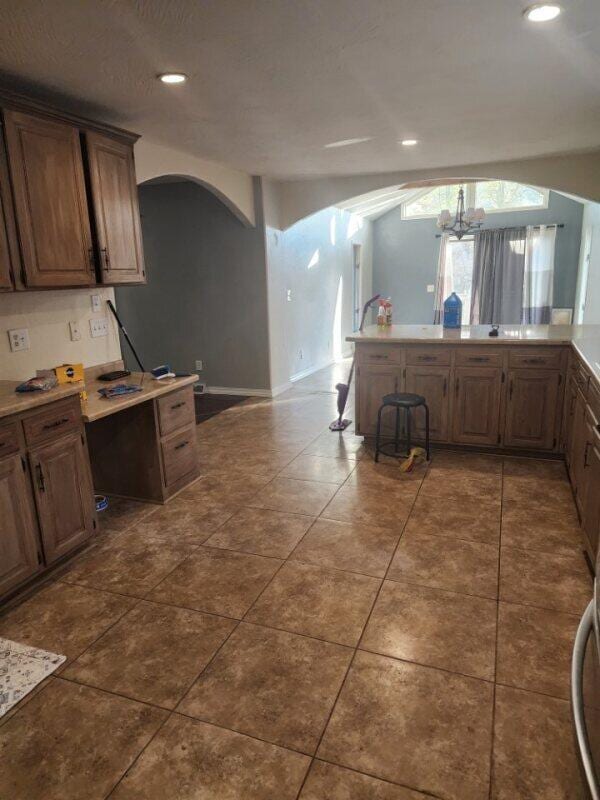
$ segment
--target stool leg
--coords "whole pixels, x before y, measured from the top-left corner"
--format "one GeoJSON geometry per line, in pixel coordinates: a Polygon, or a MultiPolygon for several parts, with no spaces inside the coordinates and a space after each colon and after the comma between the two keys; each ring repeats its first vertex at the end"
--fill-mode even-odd
{"type": "Polygon", "coordinates": [[[411,445],[411,411],[410,407],[406,407],[406,416],[407,438],[407,456],[410,455],[411,445]]]}
{"type": "Polygon", "coordinates": [[[399,444],[400,422],[400,411],[399,407],[396,407],[395,435],[395,448],[394,452],[397,453],[399,452],[399,444]]]}
{"type": "Polygon", "coordinates": [[[429,414],[429,409],[427,404],[424,405],[425,410],[426,424],[426,456],[428,462],[430,459],[430,437],[429,414]]]}
{"type": "Polygon", "coordinates": [[[381,422],[381,417],[384,406],[382,404],[378,411],[377,425],[376,432],[376,445],[375,458],[375,462],[379,461],[380,436],[381,422]]]}

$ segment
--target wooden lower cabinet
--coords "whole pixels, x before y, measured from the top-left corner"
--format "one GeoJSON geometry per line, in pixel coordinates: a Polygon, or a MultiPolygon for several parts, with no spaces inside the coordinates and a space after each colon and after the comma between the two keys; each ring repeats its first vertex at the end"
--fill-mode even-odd
{"type": "MultiPolygon", "coordinates": [[[[449,401],[450,371],[449,367],[408,366],[405,370],[405,388],[406,392],[422,395],[426,399],[430,416],[430,437],[432,441],[448,441],[449,435],[449,427],[450,405],[449,401]]],[[[412,411],[413,429],[414,435],[421,440],[425,437],[425,413],[423,408],[417,408],[412,411]]]]}
{"type": "Polygon", "coordinates": [[[12,589],[21,584],[40,570],[41,561],[37,536],[37,528],[32,507],[27,466],[23,457],[19,453],[0,459],[0,596],[7,594],[12,589]]]}
{"type": "Polygon", "coordinates": [[[576,503],[580,512],[582,512],[583,478],[585,446],[586,439],[585,420],[586,403],[585,398],[579,388],[576,393],[574,406],[572,427],[569,463],[569,472],[571,481],[575,494],[576,503]]]}
{"type": "MultiPolygon", "coordinates": [[[[357,371],[358,401],[358,410],[360,429],[359,434],[364,435],[375,435],[377,422],[378,410],[382,403],[382,399],[384,395],[398,391],[401,384],[401,370],[398,366],[388,365],[384,366],[367,364],[359,366],[357,371]]],[[[391,410],[386,410],[382,416],[382,432],[388,436],[393,434],[395,421],[395,413],[391,410]]]]}
{"type": "Polygon", "coordinates": [[[30,452],[29,457],[45,559],[48,565],[84,542],[93,532],[94,514],[91,478],[83,435],[71,434],[30,452]]]}
{"type": "Polygon", "coordinates": [[[553,450],[557,443],[557,423],[560,417],[561,374],[556,371],[540,369],[515,369],[508,372],[508,391],[503,444],[507,447],[516,447],[534,450],[553,450]]]}
{"type": "Polygon", "coordinates": [[[583,497],[582,512],[582,525],[586,547],[593,564],[597,553],[600,534],[600,436],[595,432],[591,443],[586,443],[587,452],[585,453],[584,468],[586,490],[583,497]]]}
{"type": "Polygon", "coordinates": [[[484,367],[479,368],[457,367],[455,371],[454,384],[454,406],[452,440],[457,443],[476,445],[499,445],[500,417],[503,372],[499,369],[484,367]]]}

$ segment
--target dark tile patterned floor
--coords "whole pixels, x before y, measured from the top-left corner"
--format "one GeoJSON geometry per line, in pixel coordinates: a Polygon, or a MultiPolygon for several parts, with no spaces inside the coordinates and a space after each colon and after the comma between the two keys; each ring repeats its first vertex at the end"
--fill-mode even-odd
{"type": "Polygon", "coordinates": [[[0,635],[67,655],[67,663],[0,724],[0,798],[14,800],[424,800],[570,800],[578,797],[580,785],[571,733],[568,697],[569,657],[577,621],[592,590],[563,464],[437,452],[429,468],[403,475],[391,460],[376,466],[352,428],[342,435],[326,431],[336,409],[326,374],[272,401],[247,399],[197,427],[203,476],[165,508],[115,499],[104,517],[97,545],[74,561],[55,582],[0,618],[0,635]]]}

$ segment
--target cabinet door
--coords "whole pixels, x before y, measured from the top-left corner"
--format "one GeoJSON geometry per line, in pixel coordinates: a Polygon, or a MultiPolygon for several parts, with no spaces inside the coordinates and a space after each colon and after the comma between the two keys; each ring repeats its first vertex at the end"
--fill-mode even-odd
{"type": "Polygon", "coordinates": [[[584,535],[591,562],[595,565],[600,531],[600,451],[598,447],[598,437],[596,433],[592,443],[588,445],[584,463],[586,488],[583,505],[582,520],[584,535]]]}
{"type": "Polygon", "coordinates": [[[17,454],[0,460],[0,597],[17,586],[39,570],[38,545],[37,534],[27,476],[24,470],[21,456],[17,454]]]}
{"type": "Polygon", "coordinates": [[[92,534],[94,518],[93,504],[94,500],[86,447],[80,434],[71,434],[30,452],[30,460],[44,552],[46,562],[50,564],[86,540],[92,534]]]}
{"type": "Polygon", "coordinates": [[[517,369],[508,372],[508,394],[504,440],[505,446],[526,448],[534,450],[553,450],[556,446],[556,429],[559,412],[560,382],[560,373],[549,370],[535,370],[517,369]]]}
{"type": "Polygon", "coordinates": [[[89,285],[95,282],[92,246],[79,133],[78,129],[72,125],[15,111],[5,111],[4,115],[9,166],[12,180],[16,218],[20,236],[23,268],[27,287],[55,287],[89,285]]]}
{"type": "Polygon", "coordinates": [[[132,145],[98,134],[87,132],[86,139],[96,229],[100,251],[100,264],[103,283],[114,284],[145,282],[138,198],[132,145]]]}
{"type": "Polygon", "coordinates": [[[455,399],[453,419],[453,441],[466,444],[497,445],[499,441],[499,425],[502,379],[502,370],[494,368],[479,368],[457,367],[455,371],[455,399]]]}
{"type": "MultiPolygon", "coordinates": [[[[430,437],[432,441],[447,441],[449,424],[449,393],[450,369],[446,367],[406,367],[406,392],[422,395],[426,400],[430,414],[430,437]]],[[[416,408],[412,412],[414,422],[413,429],[417,438],[425,438],[425,413],[423,408],[416,408]]]]}
{"type": "Polygon", "coordinates": [[[572,442],[573,435],[575,406],[576,396],[576,388],[572,380],[569,380],[566,390],[563,413],[562,434],[563,448],[567,467],[570,463],[572,442]]]}
{"type": "Polygon", "coordinates": [[[7,165],[2,141],[0,136],[0,291],[11,291],[15,288],[14,280],[20,269],[20,262],[14,217],[7,165]]]}
{"type": "MultiPolygon", "coordinates": [[[[359,430],[360,435],[374,435],[376,431],[378,410],[382,403],[383,396],[396,391],[400,383],[400,368],[392,366],[360,365],[358,369],[357,379],[359,388],[358,400],[359,430]]],[[[382,432],[389,436],[394,432],[395,415],[392,410],[386,409],[382,416],[382,432]]]]}
{"type": "Polygon", "coordinates": [[[583,485],[582,481],[584,466],[584,455],[586,438],[585,421],[585,414],[586,404],[585,399],[581,391],[577,390],[575,400],[573,416],[573,423],[570,448],[569,471],[572,485],[575,491],[575,498],[581,513],[581,497],[583,493],[583,485]]]}

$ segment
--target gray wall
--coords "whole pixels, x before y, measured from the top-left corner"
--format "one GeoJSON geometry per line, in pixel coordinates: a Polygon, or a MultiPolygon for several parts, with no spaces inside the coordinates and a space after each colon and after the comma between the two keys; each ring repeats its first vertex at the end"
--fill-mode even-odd
{"type": "MultiPolygon", "coordinates": [[[[432,324],[434,295],[426,291],[427,284],[435,284],[438,262],[440,242],[435,236],[438,232],[434,219],[402,220],[400,205],[373,222],[373,291],[391,297],[394,305],[394,322],[409,324],[432,324]]],[[[486,227],[504,227],[534,224],[564,223],[565,227],[557,231],[554,284],[554,306],[559,307],[574,307],[583,211],[583,204],[551,191],[548,209],[494,214],[488,216],[486,227]]]]}
{"type": "Polygon", "coordinates": [[[199,376],[211,386],[265,389],[269,387],[269,354],[264,233],[261,225],[248,229],[208,190],[194,183],[186,182],[142,185],[139,190],[147,279],[147,285],[118,288],[116,294],[118,311],[147,369],[165,362],[180,371],[193,371],[196,358],[204,361],[204,370],[199,376]]]}

